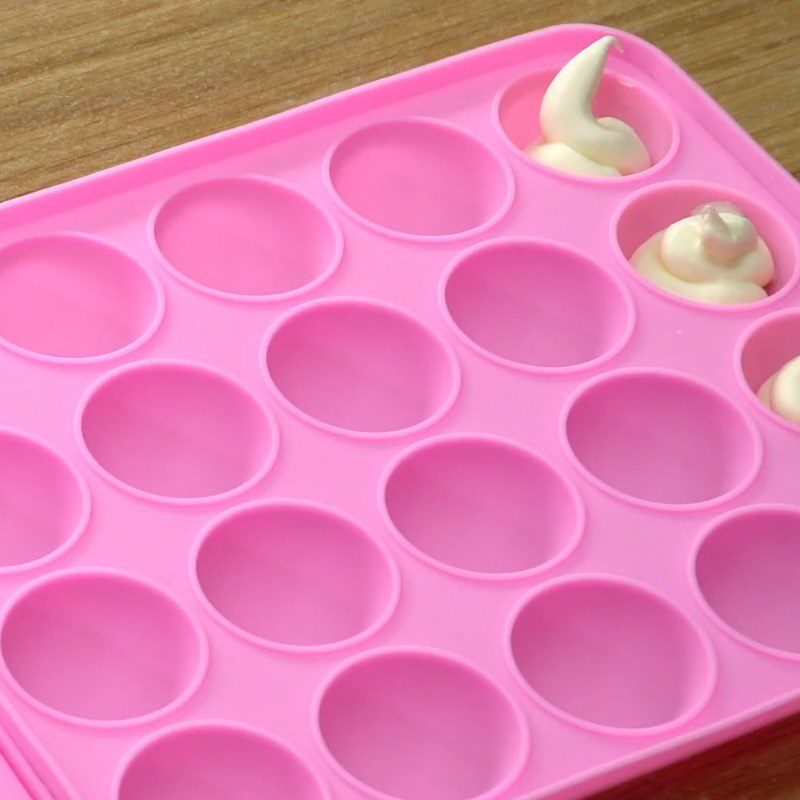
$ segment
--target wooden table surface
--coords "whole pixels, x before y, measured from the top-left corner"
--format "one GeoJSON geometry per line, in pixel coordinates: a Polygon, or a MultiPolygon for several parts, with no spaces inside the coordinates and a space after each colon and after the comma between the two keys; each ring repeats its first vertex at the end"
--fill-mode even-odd
{"type": "MultiPolygon", "coordinates": [[[[699,81],[764,146],[796,176],[800,176],[800,0],[415,0],[403,3],[396,0],[162,0],[4,0],[0,12],[0,199],[10,198],[273,113],[343,89],[496,40],[550,24],[575,20],[605,23],[635,32],[662,48],[699,81]]],[[[800,716],[602,795],[602,800],[782,800],[800,798],[800,716]]]]}

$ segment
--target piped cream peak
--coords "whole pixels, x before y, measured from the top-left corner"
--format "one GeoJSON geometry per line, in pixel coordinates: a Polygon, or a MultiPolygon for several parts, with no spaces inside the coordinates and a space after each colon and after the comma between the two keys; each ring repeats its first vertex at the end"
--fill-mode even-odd
{"type": "Polygon", "coordinates": [[[560,170],[574,173],[613,176],[626,175],[642,171],[651,165],[651,159],[644,144],[632,127],[617,118],[609,117],[596,118],[592,107],[603,73],[608,53],[613,46],[620,47],[617,38],[609,35],[601,38],[577,54],[558,72],[545,93],[540,110],[540,125],[542,140],[529,147],[527,151],[532,158],[560,170]]]}
{"type": "Polygon", "coordinates": [[[694,212],[702,214],[701,225],[701,239],[703,247],[717,263],[731,263],[757,247],[758,237],[755,227],[749,219],[731,206],[724,207],[720,204],[709,204],[694,212]],[[726,211],[726,219],[720,214],[722,210],[726,211]]]}

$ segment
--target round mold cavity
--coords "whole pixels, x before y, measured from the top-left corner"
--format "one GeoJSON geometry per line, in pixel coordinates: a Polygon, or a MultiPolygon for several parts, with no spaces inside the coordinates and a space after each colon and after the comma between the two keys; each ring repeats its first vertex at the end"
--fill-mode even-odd
{"type": "Polygon", "coordinates": [[[800,425],[778,414],[765,404],[758,396],[758,391],[767,379],[771,377],[790,361],[800,356],[800,309],[791,308],[773,313],[756,321],[744,331],[737,345],[735,356],[735,369],[739,383],[746,395],[762,413],[788,430],[800,433],[800,425]]]}
{"type": "Polygon", "coordinates": [[[203,605],[223,625],[252,643],[280,650],[299,652],[325,652],[360,642],[384,626],[396,607],[400,591],[400,572],[386,549],[375,541],[356,521],[330,508],[309,502],[283,500],[253,502],[226,512],[208,525],[193,549],[191,581],[203,605]]]}
{"type": "Polygon", "coordinates": [[[91,503],[89,491],[85,480],[62,456],[42,440],[15,429],[0,427],[0,485],[2,489],[2,513],[0,517],[0,574],[9,574],[42,566],[52,561],[72,547],[84,532],[90,516],[91,503]]]}
{"type": "Polygon", "coordinates": [[[284,743],[249,725],[219,721],[179,723],[166,728],[147,738],[127,755],[114,780],[113,800],[198,800],[202,798],[224,798],[228,800],[252,800],[256,798],[288,800],[330,800],[330,792],[297,752],[284,743]]]}
{"type": "Polygon", "coordinates": [[[414,432],[439,420],[453,405],[460,386],[460,368],[452,349],[439,335],[412,316],[394,306],[381,302],[356,298],[337,298],[313,301],[297,307],[279,317],[268,332],[262,345],[261,364],[265,378],[279,400],[302,419],[326,430],[363,438],[391,437],[414,432]]]}
{"type": "Polygon", "coordinates": [[[126,252],[100,238],[80,233],[54,233],[16,241],[0,250],[0,344],[15,352],[42,361],[61,363],[92,362],[120,356],[137,348],[153,335],[163,319],[165,303],[163,290],[153,276],[126,252]]]}
{"type": "Polygon", "coordinates": [[[605,362],[620,351],[632,334],[636,311],[629,293],[622,283],[580,251],[549,241],[524,238],[502,238],[488,241],[469,248],[450,264],[440,284],[440,301],[445,317],[462,340],[485,357],[506,366],[531,372],[546,373],[572,372],[605,362]]]}
{"type": "Polygon", "coordinates": [[[668,181],[641,188],[627,196],[613,214],[610,226],[611,243],[619,262],[631,277],[649,290],[680,305],[717,313],[733,313],[760,308],[785,296],[797,283],[799,254],[797,238],[784,220],[779,209],[757,201],[751,196],[722,185],[692,181],[668,181]],[[659,287],[638,272],[630,263],[632,256],[644,242],[673,223],[690,215],[699,206],[716,201],[728,201],[741,209],[752,222],[772,253],[776,275],[767,287],[768,297],[757,302],[734,305],[719,305],[704,303],[681,297],[659,287]]]}
{"type": "Polygon", "coordinates": [[[514,153],[534,168],[569,181],[610,186],[650,180],[672,161],[680,145],[680,127],[668,104],[643,85],[628,77],[606,70],[602,78],[593,106],[596,117],[613,116],[631,125],[644,143],[650,155],[652,164],[648,169],[630,175],[615,177],[581,175],[560,171],[535,161],[524,152],[527,147],[541,140],[539,113],[544,94],[557,73],[556,69],[547,69],[522,76],[498,93],[493,104],[493,123],[500,137],[514,153]]]}
{"type": "Polygon", "coordinates": [[[181,504],[223,500],[246,490],[263,478],[276,458],[279,432],[272,414],[250,391],[226,374],[201,364],[187,361],[153,360],[124,365],[102,377],[90,387],[79,404],[76,420],[78,442],[90,464],[116,486],[143,498],[181,504]]]}
{"type": "Polygon", "coordinates": [[[350,134],[329,150],[324,165],[324,178],[335,199],[344,210],[364,225],[385,234],[403,238],[449,240],[479,233],[499,221],[511,206],[515,189],[512,171],[487,146],[455,125],[430,118],[400,118],[370,124],[350,134]]]}
{"type": "Polygon", "coordinates": [[[381,481],[379,496],[381,511],[387,525],[398,541],[421,560],[447,572],[477,579],[498,580],[525,577],[557,565],[575,549],[584,528],[584,508],[579,492],[538,454],[507,439],[483,434],[457,434],[430,438],[407,448],[390,463],[381,481]]]}
{"type": "Polygon", "coordinates": [[[7,601],[0,623],[0,667],[11,687],[36,709],[65,721],[96,727],[113,727],[145,723],[164,715],[184,702],[196,691],[204,676],[208,659],[208,645],[203,631],[172,597],[153,585],[128,573],[102,569],[76,569],[54,573],[29,583],[7,601]]]}
{"type": "Polygon", "coordinates": [[[315,701],[313,727],[324,757],[341,777],[362,792],[380,800],[488,800],[500,794],[515,781],[524,766],[529,752],[529,734],[526,720],[510,696],[483,673],[462,659],[436,650],[417,648],[389,648],[362,653],[337,668],[323,684],[315,701]]]}
{"type": "Polygon", "coordinates": [[[332,217],[303,193],[276,179],[247,175],[209,180],[188,186],[170,197],[153,212],[150,228],[151,242],[168,270],[183,282],[212,295],[250,301],[285,299],[310,290],[325,281],[337,268],[343,252],[343,237],[332,217]]]}
{"type": "Polygon", "coordinates": [[[568,400],[561,422],[561,436],[569,458],[584,477],[613,496],[635,505],[671,511],[695,510],[713,506],[735,497],[754,480],[762,461],[762,443],[752,420],[711,385],[685,374],[661,369],[624,369],[604,374],[587,382],[568,400]]]}
{"type": "Polygon", "coordinates": [[[609,575],[577,575],[553,580],[536,588],[520,602],[510,616],[506,639],[506,654],[512,671],[526,693],[552,713],[580,727],[611,734],[650,735],[679,727],[698,713],[708,701],[716,683],[717,665],[715,654],[704,632],[666,599],[638,582],[609,575]]]}
{"type": "Polygon", "coordinates": [[[691,556],[690,577],[700,603],[709,614],[728,634],[749,647],[774,656],[800,660],[800,632],[797,621],[800,610],[800,587],[796,578],[796,567],[800,560],[800,508],[783,505],[759,505],[737,509],[716,519],[701,533],[691,556]]]}

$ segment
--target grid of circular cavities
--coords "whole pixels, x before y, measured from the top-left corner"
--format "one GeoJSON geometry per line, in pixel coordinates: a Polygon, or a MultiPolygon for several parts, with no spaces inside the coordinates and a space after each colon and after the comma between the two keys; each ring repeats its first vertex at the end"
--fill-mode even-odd
{"type": "Polygon", "coordinates": [[[584,509],[578,490],[538,454],[509,440],[484,434],[456,434],[429,438],[413,445],[394,458],[380,482],[379,504],[387,526],[401,544],[426,563],[444,571],[470,578],[493,580],[521,578],[544,571],[565,559],[575,548],[583,531],[584,509]]]}
{"type": "Polygon", "coordinates": [[[323,429],[360,438],[379,438],[407,434],[421,429],[440,419],[454,403],[460,384],[460,368],[451,347],[429,327],[398,307],[377,301],[355,298],[336,298],[312,301],[294,308],[277,319],[265,338],[261,353],[261,367],[267,382],[279,400],[300,418],[323,429]]]}
{"type": "Polygon", "coordinates": [[[196,543],[192,555],[192,582],[204,606],[221,623],[250,642],[274,649],[296,652],[324,652],[355,644],[377,631],[388,620],[397,605],[400,589],[399,571],[389,553],[354,520],[330,508],[311,502],[283,500],[258,501],[227,511],[209,524],[196,543]]]}
{"type": "Polygon", "coordinates": [[[615,356],[629,339],[634,327],[635,309],[629,292],[622,282],[581,252],[563,244],[545,240],[524,238],[497,238],[474,246],[457,256],[444,273],[440,287],[440,301],[445,317],[462,340],[487,358],[510,367],[534,373],[566,373],[596,366],[615,356]]]}
{"type": "Polygon", "coordinates": [[[330,800],[330,793],[317,775],[293,749],[256,728],[236,723],[210,721],[178,724],[164,729],[149,737],[127,755],[114,780],[112,800],[152,800],[155,790],[160,800],[196,800],[202,797],[223,797],[227,800],[251,800],[255,798],[279,798],[283,800],[330,800]]]}
{"type": "Polygon", "coordinates": [[[718,184],[690,181],[666,181],[641,188],[626,197],[612,216],[610,228],[611,244],[622,267],[629,276],[652,292],[682,305],[714,312],[728,313],[759,308],[774,302],[784,296],[795,286],[800,275],[798,263],[800,256],[797,238],[777,207],[755,200],[752,196],[718,184]],[[657,286],[634,268],[631,260],[637,249],[655,235],[675,222],[692,215],[695,209],[706,204],[719,201],[730,202],[740,209],[751,221],[771,252],[775,269],[773,279],[765,288],[769,296],[756,302],[734,305],[721,305],[704,303],[679,296],[657,286]]]}
{"type": "Polygon", "coordinates": [[[703,708],[715,687],[717,671],[715,654],[704,632],[668,600],[641,584],[611,575],[575,575],[544,583],[522,599],[510,616],[505,642],[508,664],[525,693],[548,711],[580,727],[612,734],[657,734],[683,725],[703,708]]]}
{"type": "Polygon", "coordinates": [[[663,369],[629,368],[605,373],[585,383],[568,400],[561,422],[561,435],[568,457],[584,477],[611,495],[634,505],[669,511],[685,511],[711,507],[737,496],[753,481],[760,467],[762,456],[762,443],[755,425],[747,415],[711,385],[683,373],[663,369]]]}
{"type": "Polygon", "coordinates": [[[165,302],[162,288],[149,272],[124,251],[100,238],[80,233],[54,233],[16,241],[0,250],[0,343],[14,351],[35,359],[53,362],[93,362],[123,355],[143,344],[157,329],[163,316],[165,302]]]}
{"type": "Polygon", "coordinates": [[[791,361],[800,357],[800,309],[792,308],[772,313],[757,320],[743,332],[736,349],[734,365],[739,383],[745,394],[758,410],[787,429],[800,433],[800,422],[776,412],[772,407],[768,390],[770,380],[791,361]]]}
{"type": "Polygon", "coordinates": [[[248,175],[218,178],[190,185],[168,198],[152,215],[150,230],[151,241],[164,264],[173,275],[192,286],[215,296],[243,300],[286,299],[315,288],[332,274],[340,262],[343,249],[343,237],[337,224],[331,216],[304,194],[277,179],[248,175]]]}
{"type": "Polygon", "coordinates": [[[701,605],[724,630],[737,640],[752,648],[771,655],[800,661],[800,632],[796,623],[800,612],[800,588],[796,575],[796,567],[800,558],[800,508],[784,505],[757,505],[736,509],[712,521],[699,536],[690,561],[690,577],[701,605]]]}
{"type": "MultiPolygon", "coordinates": [[[[424,648],[399,647],[365,651],[337,666],[319,688],[311,727],[331,770],[359,790],[380,800],[491,800],[516,781],[529,755],[528,723],[512,698],[484,673],[456,656],[424,648]]],[[[504,644],[508,665],[525,693],[549,711],[581,727],[613,734],[652,734],[679,727],[704,707],[716,682],[716,658],[704,633],[668,600],[637,582],[605,575],[576,575],[549,581],[524,596],[509,620],[504,644]]],[[[13,689],[40,711],[73,723],[107,727],[151,721],[186,701],[201,683],[208,661],[207,642],[197,622],[168,595],[146,581],[112,570],[78,569],[37,579],[12,596],[0,619],[0,668],[13,689]]],[[[348,516],[310,501],[259,501],[227,510],[201,531],[192,553],[192,583],[205,610],[230,631],[262,647],[319,653],[358,644],[381,628],[396,608],[400,573],[389,552],[348,516]]],[[[378,496],[384,521],[402,546],[436,569],[484,581],[540,574],[568,557],[581,538],[585,510],[578,490],[534,450],[485,434],[455,434],[423,440],[402,451],[386,468],[378,496]]],[[[112,483],[143,498],[186,504],[230,498],[261,480],[275,459],[279,436],[272,414],[242,385],[217,369],[183,361],[147,361],[114,369],[88,389],[76,420],[79,442],[90,464],[112,483]]],[[[363,298],[334,298],[305,303],[281,315],[262,343],[261,369],[276,397],[301,418],[326,430],[367,439],[417,432],[445,415],[459,393],[460,369],[452,350],[440,336],[400,308],[363,298]]],[[[749,420],[712,387],[676,372],[640,369],[603,374],[571,397],[561,424],[566,450],[580,473],[612,494],[638,505],[678,510],[706,507],[733,497],[754,478],[761,460],[761,441],[749,420]]],[[[626,345],[636,320],[628,287],[591,258],[561,242],[505,237],[472,246],[450,262],[440,284],[441,311],[460,339],[488,359],[531,373],[573,372],[604,364],[626,345]]],[[[293,298],[324,283],[340,263],[344,239],[334,218],[303,193],[276,179],[245,174],[192,184],[169,197],[151,214],[150,241],[166,270],[188,285],[218,298],[252,301],[293,298]]],[[[501,219],[514,199],[512,170],[485,145],[452,123],[407,117],[367,125],[341,140],[327,154],[323,176],[339,208],[368,227],[390,236],[433,242],[477,235],[501,219]]],[[[0,343],[39,359],[90,360],[125,354],[153,335],[164,312],[161,286],[126,253],[92,236],[59,233],[19,242],[0,250],[0,343]],[[16,313],[22,293],[44,298],[34,319],[16,313]]],[[[717,519],[697,542],[691,578],[702,606],[730,635],[771,654],[800,659],[800,642],[786,623],[800,603],[786,572],[800,554],[800,509],[765,505],[717,519]]],[[[121,763],[114,782],[114,800],[145,800],[157,779],[164,800],[188,800],[213,787],[235,800],[260,792],[297,800],[330,800],[326,786],[292,748],[249,725],[215,721],[171,725],[142,740],[121,763]]],[[[16,449],[9,478],[37,514],[59,516],[36,527],[51,539],[24,537],[22,510],[0,552],[0,571],[53,558],[77,539],[90,513],[83,480],[41,442],[0,431],[16,449]]],[[[770,299],[784,295],[797,281],[797,247],[793,234],[768,208],[723,187],[677,181],[638,190],[622,203],[612,222],[612,242],[625,265],[639,241],[705,202],[730,199],[746,211],[770,246],[777,266],[770,299]]],[[[676,119],[649,89],[611,71],[602,79],[595,110],[630,122],[647,144],[654,167],[623,180],[557,174],[576,181],[644,180],[669,163],[680,142],[676,119]]],[[[495,123],[509,147],[536,168],[552,172],[522,152],[539,137],[535,109],[555,72],[545,71],[518,79],[495,98],[495,123]]],[[[747,387],[776,359],[785,334],[767,318],[753,326],[740,354],[747,387]]]]}
{"type": "Polygon", "coordinates": [[[525,152],[527,148],[540,142],[542,137],[539,121],[539,113],[544,95],[558,70],[554,68],[526,74],[498,92],[493,105],[493,122],[500,137],[513,153],[535,169],[566,180],[598,186],[628,185],[653,179],[674,158],[680,143],[680,127],[668,104],[647,87],[630,77],[617,73],[613,68],[613,55],[600,82],[593,106],[596,117],[614,117],[628,123],[641,138],[651,158],[651,166],[645,170],[625,176],[592,176],[567,173],[537,162],[525,152]]]}
{"type": "Polygon", "coordinates": [[[11,687],[36,709],[68,722],[97,727],[111,727],[150,721],[170,711],[189,698],[202,681],[208,660],[207,641],[198,624],[175,600],[154,585],[123,572],[97,569],[73,569],[49,574],[26,585],[7,602],[0,624],[0,668],[11,687]]]}
{"type": "Polygon", "coordinates": [[[266,473],[276,457],[279,430],[271,413],[251,392],[233,378],[211,367],[188,361],[154,360],[130,363],[108,373],[91,386],[80,403],[76,419],[79,444],[91,465],[113,484],[140,497],[175,503],[193,503],[227,499],[256,484],[266,473]]]}
{"type": "Polygon", "coordinates": [[[500,794],[516,780],[527,759],[530,744],[527,722],[512,698],[485,674],[460,659],[436,650],[416,648],[389,648],[362,653],[334,669],[322,685],[314,704],[315,737],[327,762],[339,776],[365,794],[383,800],[488,800],[500,794]]]}
{"type": "Polygon", "coordinates": [[[8,428],[0,428],[0,484],[5,498],[0,523],[0,575],[44,566],[73,546],[85,530],[90,514],[90,496],[85,480],[63,457],[44,442],[21,431],[8,428]]]}
{"type": "Polygon", "coordinates": [[[331,148],[326,157],[323,176],[335,200],[342,209],[363,224],[382,233],[396,237],[426,240],[449,240],[479,233],[498,221],[509,210],[514,194],[514,179],[509,166],[498,158],[485,144],[455,125],[431,118],[414,117],[393,119],[374,123],[356,130],[331,148]]]}

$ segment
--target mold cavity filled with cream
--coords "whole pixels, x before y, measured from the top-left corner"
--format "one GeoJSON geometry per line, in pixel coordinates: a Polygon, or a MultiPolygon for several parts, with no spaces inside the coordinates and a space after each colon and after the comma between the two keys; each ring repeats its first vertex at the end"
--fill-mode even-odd
{"type": "Polygon", "coordinates": [[[631,263],[638,272],[658,286],[673,294],[700,302],[721,305],[734,305],[759,301],[767,297],[766,286],[772,281],[775,269],[770,249],[758,233],[754,224],[739,208],[728,202],[712,202],[699,206],[687,217],[679,220],[653,235],[638,248],[631,258],[631,263]]]}
{"type": "Polygon", "coordinates": [[[800,425],[800,355],[787,362],[763,383],[758,392],[759,399],[769,408],[781,416],[800,425]]]}
{"type": "Polygon", "coordinates": [[[613,178],[640,172],[650,167],[652,160],[647,148],[637,132],[629,124],[614,116],[596,117],[592,106],[600,84],[609,50],[619,42],[614,36],[605,36],[593,43],[573,57],[555,76],[544,95],[540,109],[539,120],[542,137],[525,150],[532,159],[563,172],[613,178]]]}

